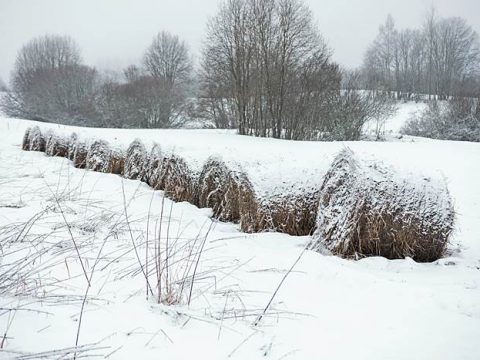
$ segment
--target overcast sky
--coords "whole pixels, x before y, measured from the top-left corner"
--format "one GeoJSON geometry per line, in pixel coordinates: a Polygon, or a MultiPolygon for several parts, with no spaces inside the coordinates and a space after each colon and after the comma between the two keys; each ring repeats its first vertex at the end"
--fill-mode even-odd
{"type": "MultiPolygon", "coordinates": [[[[187,42],[195,55],[199,53],[207,19],[216,13],[219,0],[0,0],[0,77],[7,81],[15,59],[16,53],[23,44],[33,37],[46,34],[66,34],[71,36],[79,43],[85,62],[101,69],[109,68],[120,69],[129,64],[138,62],[143,52],[155,34],[164,29],[179,35],[187,42]]],[[[398,28],[418,26],[428,8],[433,4],[442,16],[463,16],[480,33],[480,0],[306,0],[314,12],[319,28],[334,52],[334,59],[344,66],[352,67],[360,65],[365,49],[376,35],[379,24],[383,23],[389,13],[393,15],[398,28]]]]}

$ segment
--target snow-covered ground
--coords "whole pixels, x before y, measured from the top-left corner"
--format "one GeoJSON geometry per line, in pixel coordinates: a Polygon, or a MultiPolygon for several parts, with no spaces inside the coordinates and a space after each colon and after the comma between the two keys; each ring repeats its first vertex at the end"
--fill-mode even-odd
{"type": "MultiPolygon", "coordinates": [[[[451,256],[431,264],[418,264],[409,259],[390,261],[378,257],[354,262],[307,251],[283,284],[266,314],[257,326],[251,325],[268,303],[277,286],[309,241],[309,237],[295,237],[273,233],[242,234],[236,225],[216,222],[211,226],[209,209],[199,209],[187,203],[175,203],[165,200],[163,220],[159,220],[164,195],[137,181],[125,180],[117,176],[75,169],[67,159],[47,157],[41,153],[21,151],[20,145],[25,127],[33,125],[30,121],[0,118],[0,345],[0,358],[13,358],[26,355],[75,346],[83,298],[88,290],[78,340],[86,355],[96,354],[106,359],[186,359],[194,357],[205,359],[478,359],[480,355],[480,202],[480,144],[407,138],[394,142],[319,143],[282,141],[238,136],[232,132],[211,130],[157,130],[73,129],[55,125],[39,124],[69,134],[74,130],[85,138],[100,137],[124,148],[137,136],[148,145],[155,141],[164,148],[184,156],[192,167],[199,167],[208,156],[221,153],[226,160],[240,162],[260,191],[285,191],[318,184],[338,150],[348,146],[361,157],[383,160],[400,170],[445,177],[457,211],[456,230],[450,246],[451,256]],[[158,305],[151,296],[146,300],[146,284],[142,272],[148,242],[150,262],[154,253],[153,242],[159,231],[159,223],[163,224],[162,240],[167,238],[179,248],[193,239],[207,237],[190,303],[173,306],[158,305]],[[88,276],[93,275],[88,288],[82,265],[88,276]]],[[[45,358],[61,358],[62,350],[45,358]]],[[[406,115],[391,122],[398,125],[406,115]]]]}

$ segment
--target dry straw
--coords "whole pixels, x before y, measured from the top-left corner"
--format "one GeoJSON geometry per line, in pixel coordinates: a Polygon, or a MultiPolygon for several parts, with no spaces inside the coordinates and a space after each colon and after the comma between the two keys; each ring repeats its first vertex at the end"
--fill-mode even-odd
{"type": "Polygon", "coordinates": [[[45,153],[49,156],[68,157],[69,149],[69,145],[68,140],[56,135],[53,133],[49,133],[47,137],[45,149],[45,153]]]}
{"type": "Polygon", "coordinates": [[[89,147],[86,159],[86,163],[85,167],[88,169],[99,172],[103,172],[105,173],[109,172],[109,168],[111,157],[111,150],[108,143],[103,140],[96,140],[89,147]]]}
{"type": "Polygon", "coordinates": [[[145,147],[141,141],[136,138],[129,146],[126,152],[124,171],[123,176],[128,179],[140,180],[144,180],[144,173],[145,163],[147,159],[147,153],[145,147]]]}
{"type": "Polygon", "coordinates": [[[28,139],[29,137],[29,150],[32,151],[36,151],[45,152],[45,146],[46,144],[45,137],[38,126],[34,126],[34,127],[30,129],[28,139]]]}
{"type": "Polygon", "coordinates": [[[119,175],[123,174],[124,170],[125,162],[125,157],[122,151],[118,150],[111,150],[110,155],[109,162],[107,172],[110,173],[119,175]]]}
{"type": "Polygon", "coordinates": [[[380,163],[368,163],[359,161],[350,150],[346,149],[337,156],[326,175],[321,189],[316,231],[309,248],[319,250],[326,248],[335,254],[346,257],[382,256],[391,259],[410,257],[419,262],[430,262],[442,257],[446,250],[449,237],[453,230],[454,212],[449,194],[444,183],[437,184],[429,178],[404,178],[380,163]]]}
{"type": "Polygon", "coordinates": [[[74,156],[76,145],[78,141],[78,136],[76,133],[72,133],[69,139],[68,144],[68,152],[67,157],[68,159],[73,161],[74,160],[74,156]]]}
{"type": "Polygon", "coordinates": [[[22,142],[22,150],[29,151],[30,149],[30,135],[31,129],[30,127],[26,129],[22,142]]]}
{"type": "Polygon", "coordinates": [[[161,162],[161,166],[160,173],[157,185],[158,189],[164,190],[165,195],[172,200],[179,202],[186,201],[195,204],[197,203],[196,198],[196,179],[194,174],[183,159],[173,154],[164,157],[161,162]]]}
{"type": "Polygon", "coordinates": [[[88,149],[87,145],[83,142],[79,141],[76,141],[73,145],[73,150],[72,148],[73,156],[73,163],[74,167],[78,168],[83,169],[86,167],[86,161],[88,153],[88,149]]]}
{"type": "Polygon", "coordinates": [[[161,148],[158,144],[154,144],[146,161],[145,160],[144,173],[144,179],[147,184],[154,189],[159,190],[161,185],[159,183],[161,175],[162,162],[163,158],[161,148]]]}

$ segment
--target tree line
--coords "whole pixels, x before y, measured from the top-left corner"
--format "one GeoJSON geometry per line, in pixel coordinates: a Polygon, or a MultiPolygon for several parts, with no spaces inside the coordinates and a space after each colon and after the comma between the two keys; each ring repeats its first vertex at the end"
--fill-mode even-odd
{"type": "Polygon", "coordinates": [[[477,96],[479,87],[480,51],[478,35],[466,20],[458,17],[442,18],[437,15],[435,9],[431,9],[426,16],[422,26],[416,29],[396,29],[392,15],[388,16],[385,24],[381,25],[377,36],[366,52],[363,65],[364,81],[364,87],[373,90],[381,90],[393,93],[399,98],[410,98],[415,95],[423,94],[445,100],[449,97],[458,95],[469,96],[477,96]]]}
{"type": "Polygon", "coordinates": [[[445,98],[461,91],[469,96],[478,90],[479,56],[478,36],[464,20],[456,18],[440,19],[432,12],[421,29],[398,31],[391,16],[380,28],[379,34],[366,53],[363,66],[355,71],[346,71],[332,60],[332,52],[317,28],[312,11],[303,0],[223,0],[216,15],[208,21],[205,42],[199,63],[196,68],[187,44],[174,34],[162,31],[154,37],[139,63],[128,66],[121,74],[101,72],[83,62],[78,44],[68,36],[49,35],[32,39],[19,50],[6,95],[1,98],[2,110],[10,116],[85,126],[162,128],[180,126],[187,119],[199,119],[218,128],[237,128],[239,134],[301,140],[358,140],[367,121],[376,121],[377,136],[381,135],[382,121],[394,111],[393,96],[409,98],[418,94],[438,95],[445,98]]]}

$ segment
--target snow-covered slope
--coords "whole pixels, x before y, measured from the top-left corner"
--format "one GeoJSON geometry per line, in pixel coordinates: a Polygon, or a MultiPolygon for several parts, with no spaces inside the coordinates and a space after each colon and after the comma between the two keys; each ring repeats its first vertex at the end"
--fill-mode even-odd
{"type": "MultiPolygon", "coordinates": [[[[283,141],[242,137],[228,131],[77,129],[45,124],[38,125],[69,133],[75,131],[85,138],[103,138],[124,148],[137,136],[147,144],[154,142],[185,157],[191,166],[198,167],[211,154],[222,154],[227,161],[237,161],[246,169],[258,188],[266,192],[318,184],[336,153],[347,145],[361,158],[382,160],[399,170],[445,177],[457,211],[456,231],[451,245],[452,255],[433,264],[418,264],[408,259],[395,261],[373,258],[354,262],[307,251],[282,286],[263,320],[255,328],[252,323],[268,302],[277,285],[310,239],[270,233],[249,235],[240,233],[234,224],[215,223],[208,236],[191,305],[165,306],[145,299],[145,283],[132,242],[137,244],[140,261],[145,257],[146,233],[153,239],[157,234],[163,194],[137,181],[123,180],[118,176],[74,169],[68,160],[20,150],[23,131],[34,122],[2,118],[0,124],[0,290],[0,334],[6,333],[0,353],[1,358],[71,347],[75,344],[82,302],[87,286],[70,233],[77,243],[88,275],[96,262],[80,329],[79,343],[92,353],[108,359],[183,359],[197,357],[208,359],[439,359],[477,359],[480,352],[480,201],[480,144],[438,141],[410,138],[395,142],[320,143],[283,141]],[[124,204],[128,207],[130,231],[125,217],[124,204]],[[16,286],[2,289],[7,279],[16,286]],[[26,267],[14,267],[24,258],[26,267]]],[[[166,213],[172,212],[170,221],[164,218],[164,229],[169,228],[169,237],[181,243],[205,233],[211,222],[209,210],[165,200],[166,213]]],[[[151,243],[149,256],[155,253],[151,243]]],[[[54,352],[49,358],[60,358],[54,352]]]]}

